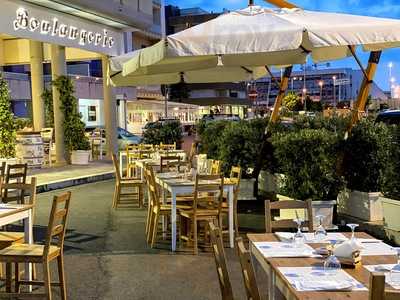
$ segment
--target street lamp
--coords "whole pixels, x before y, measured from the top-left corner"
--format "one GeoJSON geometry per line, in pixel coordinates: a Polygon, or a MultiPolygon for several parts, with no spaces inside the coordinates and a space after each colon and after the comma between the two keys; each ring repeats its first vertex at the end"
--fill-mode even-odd
{"type": "Polygon", "coordinates": [[[336,78],[338,77],[334,76],[332,77],[333,81],[333,89],[334,103],[334,107],[336,107],[336,78]]]}
{"type": "Polygon", "coordinates": [[[291,80],[291,90],[294,91],[294,80],[297,80],[297,77],[292,77],[291,80]]]}
{"type": "Polygon", "coordinates": [[[322,101],[322,92],[324,83],[321,79],[318,84],[319,84],[320,88],[320,101],[322,101]]]}
{"type": "Polygon", "coordinates": [[[307,89],[305,88],[303,88],[302,93],[302,99],[304,107],[304,111],[306,111],[307,108],[306,103],[306,97],[307,89]]]}

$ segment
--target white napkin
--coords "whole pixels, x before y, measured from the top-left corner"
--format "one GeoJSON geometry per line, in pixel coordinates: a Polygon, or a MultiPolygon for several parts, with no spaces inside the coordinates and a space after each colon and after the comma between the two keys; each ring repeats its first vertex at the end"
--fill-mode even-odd
{"type": "Polygon", "coordinates": [[[349,258],[351,258],[353,253],[356,251],[359,251],[364,248],[363,247],[357,240],[349,240],[335,247],[333,251],[335,256],[349,258]]]}
{"type": "Polygon", "coordinates": [[[296,281],[295,284],[297,290],[304,291],[328,290],[351,290],[354,286],[352,282],[348,281],[326,280],[316,280],[310,281],[306,280],[308,281],[296,281]]]}

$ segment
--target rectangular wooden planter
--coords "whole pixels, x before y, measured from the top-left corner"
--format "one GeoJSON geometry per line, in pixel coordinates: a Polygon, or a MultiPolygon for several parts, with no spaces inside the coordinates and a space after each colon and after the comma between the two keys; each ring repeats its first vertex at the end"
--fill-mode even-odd
{"type": "Polygon", "coordinates": [[[356,191],[346,190],[341,192],[338,196],[338,213],[348,215],[362,220],[369,221],[379,221],[383,220],[383,212],[381,200],[381,192],[369,192],[371,193],[356,191]]]}

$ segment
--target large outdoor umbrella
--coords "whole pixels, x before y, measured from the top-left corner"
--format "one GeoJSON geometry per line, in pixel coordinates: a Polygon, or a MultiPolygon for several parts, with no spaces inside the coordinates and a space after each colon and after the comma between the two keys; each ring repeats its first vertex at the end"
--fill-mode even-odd
{"type": "Polygon", "coordinates": [[[169,84],[183,81],[188,83],[201,82],[224,82],[256,79],[266,74],[265,66],[281,66],[305,63],[309,54],[315,62],[340,59],[352,55],[357,46],[361,46],[366,51],[376,51],[400,46],[400,20],[303,10],[298,8],[288,9],[272,9],[255,6],[251,6],[245,9],[224,14],[214,19],[169,36],[153,46],[112,59],[109,76],[115,86],[155,84],[169,84]]]}

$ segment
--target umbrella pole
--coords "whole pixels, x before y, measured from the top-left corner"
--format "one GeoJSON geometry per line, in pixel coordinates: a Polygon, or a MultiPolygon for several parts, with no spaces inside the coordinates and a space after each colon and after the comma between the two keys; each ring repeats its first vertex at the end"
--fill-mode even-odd
{"type": "Polygon", "coordinates": [[[368,65],[367,70],[366,68],[365,74],[360,90],[357,100],[352,110],[352,114],[351,121],[346,132],[349,133],[356,122],[357,123],[360,119],[360,113],[365,111],[366,107],[367,99],[369,95],[373,81],[381,55],[382,51],[374,51],[370,53],[368,65]]]}
{"type": "Polygon", "coordinates": [[[291,65],[290,67],[286,67],[280,84],[280,89],[274,104],[273,111],[270,118],[269,124],[274,123],[278,120],[279,116],[279,111],[282,105],[282,102],[288,87],[289,82],[291,75],[293,67],[291,65]]]}

